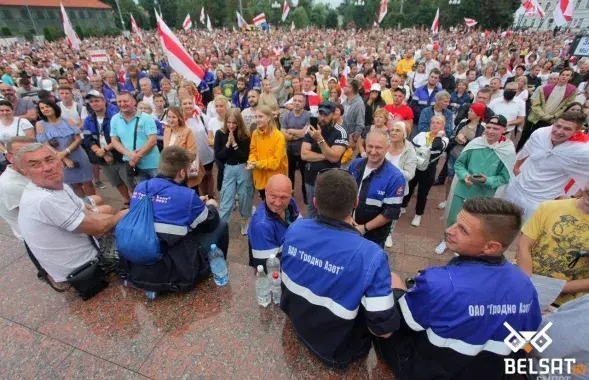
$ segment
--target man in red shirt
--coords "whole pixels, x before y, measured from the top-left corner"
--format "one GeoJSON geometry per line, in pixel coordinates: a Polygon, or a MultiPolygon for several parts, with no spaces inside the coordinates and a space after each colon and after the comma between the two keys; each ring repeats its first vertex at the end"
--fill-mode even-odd
{"type": "Polygon", "coordinates": [[[398,87],[393,90],[393,104],[386,105],[384,108],[392,117],[392,120],[389,119],[389,123],[391,124],[398,121],[403,121],[406,125],[407,135],[409,135],[413,125],[413,120],[414,114],[412,109],[408,106],[404,104],[405,98],[405,89],[398,87]]]}

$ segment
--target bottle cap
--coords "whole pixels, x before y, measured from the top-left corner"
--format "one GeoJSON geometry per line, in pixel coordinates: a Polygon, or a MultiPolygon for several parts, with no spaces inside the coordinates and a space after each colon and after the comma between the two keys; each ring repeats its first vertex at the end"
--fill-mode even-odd
{"type": "Polygon", "coordinates": [[[217,248],[216,244],[211,244],[211,250],[216,250],[217,248]]]}
{"type": "Polygon", "coordinates": [[[263,272],[264,270],[262,265],[258,265],[257,267],[257,271],[259,272],[263,272]]]}
{"type": "Polygon", "coordinates": [[[279,273],[277,272],[273,272],[272,275],[273,279],[278,279],[279,275],[279,273]]]}

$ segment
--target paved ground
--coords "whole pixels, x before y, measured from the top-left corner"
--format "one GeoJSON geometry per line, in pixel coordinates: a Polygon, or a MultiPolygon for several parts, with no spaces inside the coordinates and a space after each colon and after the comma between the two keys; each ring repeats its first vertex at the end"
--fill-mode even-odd
{"type": "MultiPolygon", "coordinates": [[[[283,378],[288,379],[321,378],[376,379],[392,378],[389,369],[371,352],[367,359],[355,362],[345,372],[326,369],[298,343],[292,327],[278,307],[260,308],[255,302],[253,271],[247,267],[247,239],[239,235],[239,223],[231,223],[230,230],[231,239],[229,253],[231,282],[228,287],[219,289],[210,280],[188,294],[164,296],[151,303],[137,290],[125,288],[119,280],[113,277],[111,284],[103,293],[86,302],[81,301],[72,292],[57,293],[36,278],[33,266],[5,223],[0,221],[0,379],[62,378],[99,379],[186,378],[283,378]]],[[[432,251],[442,236],[442,211],[434,208],[443,198],[443,188],[433,188],[420,229],[409,225],[414,213],[414,201],[410,205],[408,211],[398,222],[394,234],[394,248],[387,250],[392,270],[406,277],[425,267],[445,264],[451,257],[450,253],[439,256],[432,251]]],[[[108,189],[100,193],[114,206],[121,207],[115,191],[108,189]]],[[[301,197],[297,192],[298,203],[303,205],[301,197]]]]}

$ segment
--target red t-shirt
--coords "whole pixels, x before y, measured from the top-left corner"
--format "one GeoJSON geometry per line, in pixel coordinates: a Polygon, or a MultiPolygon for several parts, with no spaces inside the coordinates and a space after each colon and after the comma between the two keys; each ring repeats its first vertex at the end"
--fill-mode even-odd
{"type": "Polygon", "coordinates": [[[389,104],[384,107],[385,110],[394,117],[397,116],[401,118],[403,119],[401,120],[413,120],[414,116],[414,114],[412,110],[409,106],[405,105],[401,105],[400,107],[396,108],[395,108],[393,104],[389,104]]]}

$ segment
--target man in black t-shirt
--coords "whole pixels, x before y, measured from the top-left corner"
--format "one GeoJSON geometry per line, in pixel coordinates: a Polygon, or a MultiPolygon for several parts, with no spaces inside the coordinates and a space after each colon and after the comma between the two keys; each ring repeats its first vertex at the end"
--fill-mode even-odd
{"type": "Polygon", "coordinates": [[[318,127],[308,126],[308,131],[304,138],[301,150],[301,159],[306,162],[304,179],[308,202],[307,209],[307,217],[312,218],[318,215],[314,203],[314,187],[317,174],[324,169],[335,168],[339,168],[342,156],[348,146],[348,135],[344,128],[335,122],[333,114],[336,108],[333,102],[327,101],[320,104],[318,108],[318,127]]]}

